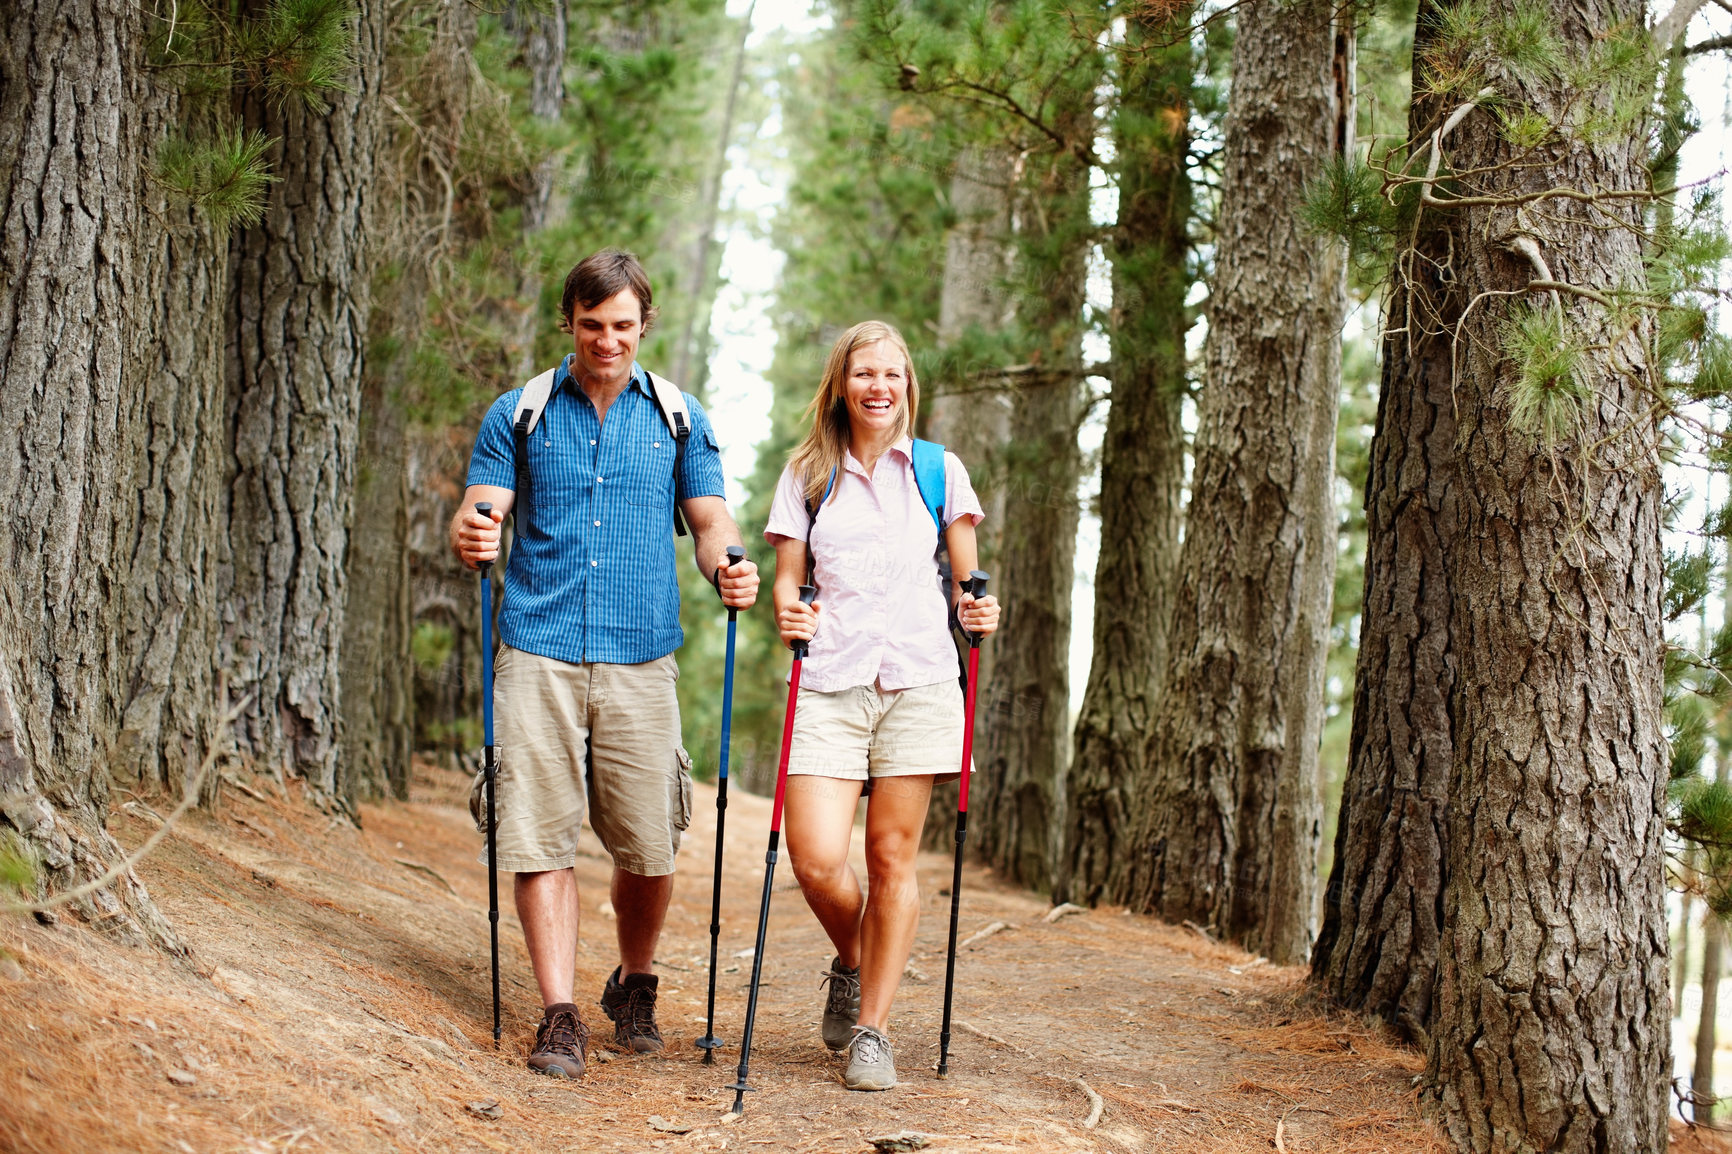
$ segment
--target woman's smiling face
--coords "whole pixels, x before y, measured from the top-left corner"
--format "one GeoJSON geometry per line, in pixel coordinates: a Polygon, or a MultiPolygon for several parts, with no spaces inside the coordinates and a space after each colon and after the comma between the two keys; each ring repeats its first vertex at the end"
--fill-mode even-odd
{"type": "Polygon", "coordinates": [[[852,433],[877,441],[900,431],[907,388],[907,367],[899,350],[890,341],[879,341],[856,348],[849,357],[846,385],[846,402],[852,433]]]}

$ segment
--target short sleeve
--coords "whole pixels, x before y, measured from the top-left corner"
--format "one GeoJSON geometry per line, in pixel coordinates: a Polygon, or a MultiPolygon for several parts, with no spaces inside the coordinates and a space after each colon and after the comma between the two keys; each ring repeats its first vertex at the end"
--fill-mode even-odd
{"type": "Polygon", "coordinates": [[[955,454],[946,451],[944,458],[945,462],[945,500],[946,528],[964,514],[971,516],[975,525],[984,520],[984,512],[970,481],[966,468],[955,454]]]}
{"type": "Polygon", "coordinates": [[[523,391],[520,387],[498,397],[483,419],[473,449],[466,482],[468,486],[487,485],[515,490],[516,478],[512,432],[512,416],[523,391]]]}
{"type": "Polygon", "coordinates": [[[701,405],[689,394],[683,394],[692,424],[692,431],[686,445],[680,481],[683,498],[711,496],[726,497],[725,476],[717,440],[710,420],[701,405]]]}
{"type": "Polygon", "coordinates": [[[773,546],[782,538],[805,540],[812,520],[806,509],[804,492],[790,465],[785,466],[778,481],[773,497],[769,520],[764,533],[765,541],[773,546]]]}

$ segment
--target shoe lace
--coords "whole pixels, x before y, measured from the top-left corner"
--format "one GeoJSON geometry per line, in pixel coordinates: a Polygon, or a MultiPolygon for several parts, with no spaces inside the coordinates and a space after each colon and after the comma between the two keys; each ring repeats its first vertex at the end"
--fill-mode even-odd
{"type": "Polygon", "coordinates": [[[654,1017],[655,992],[644,988],[635,988],[629,991],[622,1015],[629,1032],[633,1034],[653,1037],[659,1040],[661,1036],[654,1017]]]}
{"type": "Polygon", "coordinates": [[[577,1015],[569,1011],[559,1011],[546,1021],[541,1049],[547,1051],[576,1057],[588,1042],[589,1030],[577,1015]]]}
{"type": "Polygon", "coordinates": [[[832,969],[820,981],[819,986],[829,985],[827,997],[826,1012],[833,1014],[846,1014],[851,1009],[849,1002],[860,995],[860,981],[857,973],[852,975],[832,969]]]}
{"type": "Polygon", "coordinates": [[[876,1031],[869,1028],[856,1026],[852,1042],[854,1059],[865,1064],[872,1065],[889,1059],[891,1050],[888,1039],[876,1031]]]}

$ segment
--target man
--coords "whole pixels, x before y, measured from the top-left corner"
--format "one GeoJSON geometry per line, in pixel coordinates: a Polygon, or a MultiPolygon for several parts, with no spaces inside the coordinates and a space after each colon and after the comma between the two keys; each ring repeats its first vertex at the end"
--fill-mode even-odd
{"type": "MultiPolygon", "coordinates": [[[[514,897],[545,1010],[528,1065],[537,1072],[570,1079],[583,1076],[588,1032],[572,999],[580,900],[573,871],[578,830],[586,815],[614,863],[611,891],[620,960],[600,999],[620,1045],[638,1053],[661,1049],[652,961],[671,894],[675,852],[692,813],[688,760],[681,745],[673,652],[682,642],[673,542],[675,499],[695,539],[696,564],[716,583],[725,605],[744,610],[754,603],[759,578],[751,561],[727,568],[725,550],[742,540],[723,500],[724,479],[712,426],[694,399],[685,395],[691,431],[678,466],[675,438],[635,352],[656,315],[648,279],[633,255],[606,249],[577,264],[566,280],[561,304],[562,330],[573,333],[574,347],[554,376],[552,394],[523,448],[528,482],[508,566],[495,681],[497,868],[515,873],[514,897]]],[[[498,558],[501,522],[519,498],[514,429],[522,388],[502,395],[485,416],[474,448],[462,507],[451,523],[451,546],[470,569],[498,558]],[[476,502],[492,502],[490,518],[474,512],[476,502]]]]}

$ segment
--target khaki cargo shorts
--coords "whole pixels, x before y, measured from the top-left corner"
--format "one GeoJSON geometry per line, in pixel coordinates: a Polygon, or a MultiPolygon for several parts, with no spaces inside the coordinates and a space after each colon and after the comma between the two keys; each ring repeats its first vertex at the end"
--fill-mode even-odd
{"type": "Polygon", "coordinates": [[[682,746],[675,686],[679,672],[672,654],[643,664],[569,663],[501,646],[495,668],[497,864],[501,871],[524,873],[564,869],[575,863],[579,829],[586,817],[617,868],[642,876],[671,875],[681,836],[693,816],[690,760],[682,746]]]}
{"type": "Polygon", "coordinates": [[[888,691],[871,684],[828,693],[801,688],[797,701],[788,773],[860,781],[893,776],[933,775],[940,782],[959,779],[963,741],[964,707],[960,686],[954,678],[932,685],[888,691]]]}

